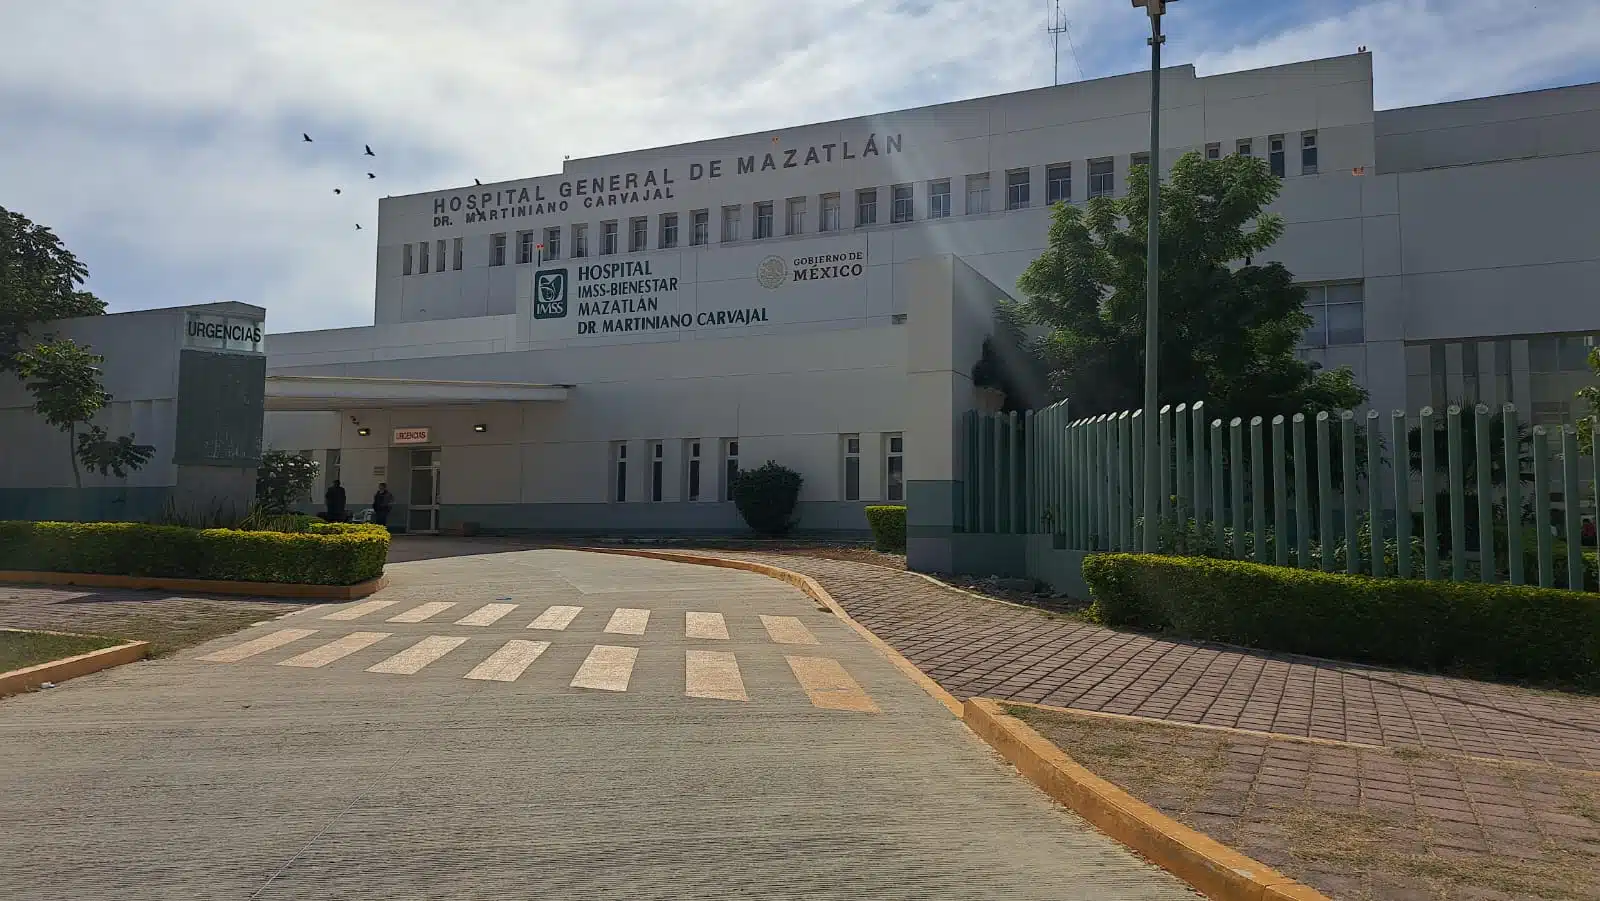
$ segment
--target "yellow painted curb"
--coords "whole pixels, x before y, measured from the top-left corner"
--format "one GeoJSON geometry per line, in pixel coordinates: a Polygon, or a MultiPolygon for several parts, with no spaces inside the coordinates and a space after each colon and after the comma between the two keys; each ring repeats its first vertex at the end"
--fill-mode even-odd
{"type": "Polygon", "coordinates": [[[7,672],[0,674],[0,698],[30,690],[46,682],[59,682],[142,659],[149,653],[149,643],[144,641],[131,641],[119,645],[7,672]]]}
{"type": "Polygon", "coordinates": [[[1001,702],[976,697],[965,702],[963,721],[1050,797],[1067,806],[1108,835],[1131,848],[1216,901],[1329,901],[1325,895],[1266,866],[1163,814],[1075,762],[1064,751],[1022,721],[1005,713],[1001,702]]]}
{"type": "Polygon", "coordinates": [[[346,586],[155,577],[86,573],[34,571],[0,571],[0,583],[15,583],[45,585],[65,585],[143,590],[167,590],[203,593],[298,599],[352,600],[367,597],[388,585],[385,576],[346,586]]]}

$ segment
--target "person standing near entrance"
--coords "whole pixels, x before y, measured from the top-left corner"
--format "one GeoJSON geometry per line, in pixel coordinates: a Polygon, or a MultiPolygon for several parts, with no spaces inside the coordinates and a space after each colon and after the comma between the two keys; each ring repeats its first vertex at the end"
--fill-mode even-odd
{"type": "Polygon", "coordinates": [[[387,488],[386,483],[379,483],[378,488],[372,500],[373,520],[375,524],[386,526],[388,517],[392,508],[394,499],[392,494],[387,488]]]}
{"type": "Polygon", "coordinates": [[[325,492],[326,517],[329,522],[344,522],[346,515],[346,492],[337,478],[325,492]]]}

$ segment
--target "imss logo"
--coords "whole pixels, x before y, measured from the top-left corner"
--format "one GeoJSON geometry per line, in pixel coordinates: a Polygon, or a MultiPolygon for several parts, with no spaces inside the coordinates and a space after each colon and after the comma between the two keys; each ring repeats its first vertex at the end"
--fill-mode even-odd
{"type": "Polygon", "coordinates": [[[543,270],[536,272],[534,291],[534,319],[542,319],[565,318],[568,312],[568,274],[566,268],[561,269],[543,270]]]}

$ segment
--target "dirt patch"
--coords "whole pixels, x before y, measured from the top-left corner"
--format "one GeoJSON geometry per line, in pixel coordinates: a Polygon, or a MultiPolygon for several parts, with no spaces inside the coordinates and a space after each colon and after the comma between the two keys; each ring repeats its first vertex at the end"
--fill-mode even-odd
{"type": "Polygon", "coordinates": [[[263,599],[181,596],[151,591],[0,586],[0,627],[84,633],[124,640],[141,640],[151,642],[151,655],[159,656],[243,629],[249,625],[303,608],[307,604],[279,602],[263,599]]]}

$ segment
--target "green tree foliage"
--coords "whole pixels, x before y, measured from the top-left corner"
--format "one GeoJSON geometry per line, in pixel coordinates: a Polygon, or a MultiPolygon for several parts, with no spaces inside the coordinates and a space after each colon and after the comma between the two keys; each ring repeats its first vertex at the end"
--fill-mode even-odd
{"type": "MultiPolygon", "coordinates": [[[[1303,310],[1305,292],[1280,263],[1254,264],[1252,260],[1272,246],[1284,232],[1282,218],[1262,211],[1277,197],[1282,184],[1261,159],[1233,156],[1209,162],[1190,152],[1175,162],[1170,181],[1161,188],[1159,393],[1163,404],[1204,399],[1214,416],[1261,415],[1357,407],[1368,397],[1348,369],[1322,371],[1296,358],[1295,347],[1312,320],[1303,310]]],[[[1046,330],[1033,345],[1051,371],[1051,391],[1072,401],[1074,415],[1090,415],[1141,407],[1143,387],[1148,167],[1134,167],[1125,197],[1094,197],[1084,207],[1061,203],[1054,211],[1046,250],[1017,281],[1026,299],[1003,310],[1006,317],[1020,326],[1046,330]]]]}
{"type": "Polygon", "coordinates": [[[289,512],[297,501],[309,496],[318,474],[318,463],[305,455],[278,450],[265,452],[259,465],[255,496],[259,510],[267,514],[280,514],[289,512]]]}
{"type": "MultiPolygon", "coordinates": [[[[1595,348],[1590,351],[1587,362],[1596,378],[1596,384],[1580,389],[1575,395],[1580,399],[1586,401],[1592,418],[1600,418],[1600,348],[1595,348]]],[[[1593,444],[1595,437],[1592,420],[1590,428],[1578,430],[1582,449],[1586,455],[1594,453],[1593,444]]]]}
{"type": "Polygon", "coordinates": [[[58,319],[103,314],[105,304],[91,293],[77,289],[87,277],[87,269],[48,228],[35,224],[22,215],[0,207],[0,372],[17,370],[16,354],[22,349],[22,340],[32,325],[58,319]]]}

